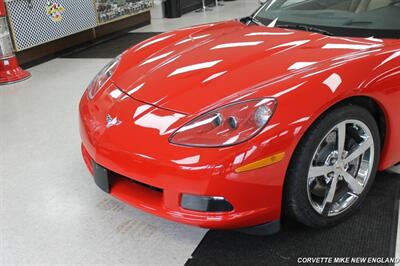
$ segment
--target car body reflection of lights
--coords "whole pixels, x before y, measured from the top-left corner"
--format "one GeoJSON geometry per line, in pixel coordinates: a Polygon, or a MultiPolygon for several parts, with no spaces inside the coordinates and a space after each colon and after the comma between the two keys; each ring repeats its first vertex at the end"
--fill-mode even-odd
{"type": "Polygon", "coordinates": [[[175,70],[170,74],[167,76],[170,77],[181,74],[194,71],[199,70],[210,68],[216,65],[221,62],[223,61],[221,60],[216,60],[214,61],[207,62],[201,63],[199,63],[183,67],[179,68],[175,70]]]}
{"type": "Polygon", "coordinates": [[[176,43],[175,45],[179,45],[189,42],[205,38],[211,35],[209,34],[205,34],[203,35],[195,36],[191,36],[188,38],[183,40],[176,43]]]}
{"type": "Polygon", "coordinates": [[[338,88],[341,84],[342,82],[342,78],[336,73],[334,73],[328,77],[323,83],[324,84],[329,87],[329,89],[333,92],[331,93],[335,93],[338,88]]]}
{"type": "Polygon", "coordinates": [[[194,156],[185,158],[177,160],[172,160],[170,161],[180,165],[191,165],[199,163],[200,159],[200,155],[196,155],[194,156]]]}
{"type": "MultiPolygon", "coordinates": [[[[382,119],[390,119],[385,136],[385,147],[381,152],[380,171],[400,161],[399,143],[400,124],[392,121],[400,111],[397,100],[400,96],[400,43],[397,39],[377,38],[329,36],[313,32],[245,24],[234,20],[225,22],[208,24],[161,34],[135,46],[117,58],[110,71],[106,67],[98,90],[90,98],[87,90],[80,104],[80,130],[84,160],[91,174],[100,169],[126,178],[111,180],[109,190],[112,195],[151,214],[186,224],[217,229],[232,229],[275,221],[279,221],[288,168],[303,140],[307,140],[307,134],[325,113],[354,99],[352,107],[365,99],[376,108],[382,108],[382,119]],[[227,212],[211,213],[183,209],[181,205],[182,195],[193,195],[199,198],[213,199],[220,196],[234,207],[227,212]]],[[[312,145],[302,145],[301,152],[312,145]]],[[[278,1],[268,1],[275,5],[278,1]]]]}
{"type": "Polygon", "coordinates": [[[276,36],[291,35],[295,33],[293,32],[253,32],[252,33],[248,33],[244,36],[252,37],[250,36],[276,36]]]}
{"type": "Polygon", "coordinates": [[[142,105],[138,107],[137,108],[133,116],[134,119],[137,118],[137,117],[151,108],[153,107],[150,105],[142,105]]]}
{"type": "Polygon", "coordinates": [[[171,51],[154,57],[152,57],[148,59],[139,65],[141,66],[154,62],[169,56],[170,55],[175,51],[171,51]]]}
{"type": "Polygon", "coordinates": [[[306,83],[307,82],[303,82],[301,83],[296,85],[280,92],[275,94],[273,97],[278,98],[286,94],[298,89],[300,87],[306,83]]]}
{"type": "Polygon", "coordinates": [[[387,58],[380,63],[376,68],[378,68],[383,65],[395,59],[400,56],[400,51],[396,51],[387,58]]]}
{"type": "Polygon", "coordinates": [[[153,39],[144,43],[141,45],[135,50],[136,52],[142,49],[152,45],[163,41],[174,36],[175,36],[175,34],[172,34],[164,36],[157,38],[153,39]]]}
{"type": "Polygon", "coordinates": [[[358,50],[362,50],[374,48],[380,47],[383,45],[379,44],[371,44],[367,45],[359,44],[344,44],[328,43],[323,46],[322,49],[341,49],[358,50]]]}
{"type": "Polygon", "coordinates": [[[110,94],[110,96],[114,98],[114,99],[118,99],[123,92],[121,90],[117,89],[113,90],[110,94]]]}
{"type": "Polygon", "coordinates": [[[294,49],[307,43],[311,41],[309,40],[298,40],[300,41],[296,41],[280,44],[275,46],[267,49],[267,51],[276,50],[278,50],[273,54],[280,54],[284,52],[286,52],[290,50],[294,49]],[[285,49],[280,49],[280,48],[284,48],[285,49]]]}
{"type": "Polygon", "coordinates": [[[293,125],[306,122],[307,121],[311,118],[309,117],[304,117],[297,119],[297,120],[290,123],[290,125],[293,125]]]}
{"type": "Polygon", "coordinates": [[[296,70],[311,66],[317,63],[318,62],[297,62],[295,63],[288,68],[288,70],[296,70]]]}
{"type": "Polygon", "coordinates": [[[141,83],[141,84],[137,86],[129,91],[128,92],[127,94],[129,95],[133,95],[133,94],[141,89],[145,84],[146,83],[141,83]]]}
{"type": "Polygon", "coordinates": [[[210,76],[201,83],[205,83],[217,78],[225,74],[226,73],[228,72],[226,71],[221,71],[223,72],[216,73],[210,76]]]}
{"type": "Polygon", "coordinates": [[[160,116],[155,114],[151,112],[149,112],[134,121],[134,124],[142,127],[154,129],[158,130],[160,135],[163,135],[168,134],[173,132],[174,128],[169,128],[177,121],[186,116],[179,114],[175,114],[167,116],[160,116]]]}
{"type": "Polygon", "coordinates": [[[213,47],[209,50],[216,50],[220,49],[235,48],[240,47],[255,46],[259,45],[263,43],[263,41],[256,41],[252,42],[244,42],[228,43],[220,44],[213,47]]]}

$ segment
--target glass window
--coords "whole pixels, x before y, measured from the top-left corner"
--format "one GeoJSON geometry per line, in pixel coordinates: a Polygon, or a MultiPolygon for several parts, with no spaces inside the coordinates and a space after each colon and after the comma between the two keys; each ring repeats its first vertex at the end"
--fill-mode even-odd
{"type": "Polygon", "coordinates": [[[256,13],[255,18],[262,23],[266,24],[277,18],[279,24],[287,24],[312,26],[328,30],[335,35],[358,36],[395,37],[400,37],[400,0],[268,0],[256,13]]]}

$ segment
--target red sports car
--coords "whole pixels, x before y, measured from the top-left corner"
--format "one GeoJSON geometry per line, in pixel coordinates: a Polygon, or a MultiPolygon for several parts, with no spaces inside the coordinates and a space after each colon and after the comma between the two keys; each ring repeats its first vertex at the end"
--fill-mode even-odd
{"type": "Polygon", "coordinates": [[[358,209],[372,186],[377,171],[386,169],[400,162],[400,40],[400,1],[383,0],[273,0],[267,2],[251,16],[238,20],[196,26],[158,35],[131,48],[115,59],[96,76],[83,96],[80,105],[80,124],[84,159],[98,186],[115,197],[145,211],[171,220],[201,227],[219,229],[242,229],[249,232],[273,232],[279,229],[279,222],[283,213],[310,227],[331,226],[346,219],[358,209]]]}

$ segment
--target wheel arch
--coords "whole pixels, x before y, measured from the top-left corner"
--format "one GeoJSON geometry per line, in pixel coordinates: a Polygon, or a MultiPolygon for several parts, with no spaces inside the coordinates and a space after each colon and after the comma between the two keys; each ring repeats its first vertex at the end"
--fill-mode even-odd
{"type": "Polygon", "coordinates": [[[371,97],[367,96],[353,96],[338,102],[326,110],[320,117],[331,110],[339,107],[345,105],[357,105],[362,107],[368,110],[374,118],[378,126],[380,135],[381,145],[381,149],[383,149],[386,140],[387,130],[387,120],[383,109],[378,102],[378,101],[371,97]]]}
{"type": "Polygon", "coordinates": [[[359,96],[352,96],[341,100],[333,104],[318,115],[307,128],[304,133],[298,141],[289,161],[288,168],[292,163],[292,161],[296,152],[297,152],[297,148],[302,142],[311,128],[321,119],[328,113],[337,108],[348,105],[356,105],[364,108],[371,113],[377,123],[379,131],[381,143],[381,152],[384,151],[385,145],[387,138],[388,122],[384,110],[376,99],[368,96],[361,95],[359,96]]]}

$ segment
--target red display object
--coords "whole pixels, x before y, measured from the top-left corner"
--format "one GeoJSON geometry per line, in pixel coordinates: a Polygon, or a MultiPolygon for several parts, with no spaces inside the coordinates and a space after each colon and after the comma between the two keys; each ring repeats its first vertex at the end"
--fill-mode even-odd
{"type": "Polygon", "coordinates": [[[10,33],[8,28],[6,16],[6,11],[4,1],[0,0],[0,32],[1,36],[3,36],[0,40],[0,85],[2,85],[16,82],[21,81],[30,77],[30,73],[24,70],[20,67],[16,58],[13,52],[10,33]]]}
{"type": "Polygon", "coordinates": [[[13,57],[5,59],[1,59],[0,64],[0,84],[5,84],[12,83],[24,80],[30,77],[30,73],[22,69],[19,65],[17,60],[14,55],[13,57]]]}

